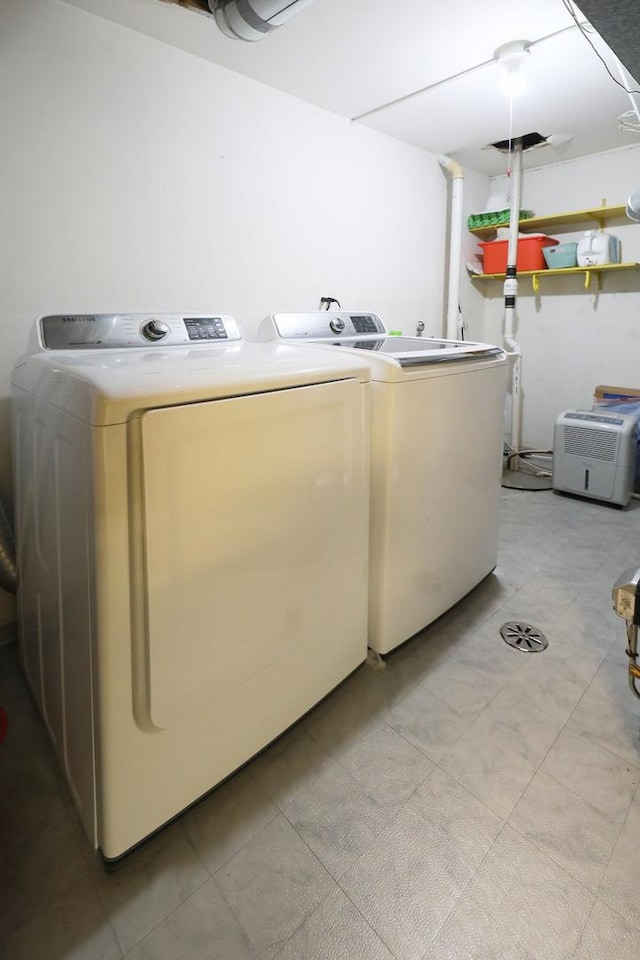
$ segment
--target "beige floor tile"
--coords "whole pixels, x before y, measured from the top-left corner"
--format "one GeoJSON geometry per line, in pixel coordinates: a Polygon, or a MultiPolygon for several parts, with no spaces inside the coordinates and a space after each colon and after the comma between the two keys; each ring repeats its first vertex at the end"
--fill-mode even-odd
{"type": "Polygon", "coordinates": [[[90,884],[90,878],[81,849],[71,811],[65,808],[53,814],[26,835],[21,834],[13,846],[7,845],[0,859],[0,936],[31,920],[80,883],[90,884]]]}
{"type": "Polygon", "coordinates": [[[154,837],[114,871],[108,875],[97,862],[93,873],[99,895],[124,953],[129,951],[209,878],[209,874],[184,835],[180,824],[176,824],[154,837]]]}
{"type": "Polygon", "coordinates": [[[618,697],[611,699],[589,689],[584,695],[570,717],[567,724],[571,729],[585,738],[601,746],[635,766],[640,766],[640,741],[638,736],[640,725],[640,702],[636,701],[630,691],[623,690],[618,697]]]}
{"type": "Polygon", "coordinates": [[[375,931],[399,960],[417,960],[422,957],[429,944],[460,897],[500,826],[494,815],[443,775],[434,774],[434,783],[427,782],[408,802],[386,829],[340,881],[341,886],[375,931]]]}
{"type": "Polygon", "coordinates": [[[426,953],[424,960],[551,960],[570,960],[586,923],[594,896],[514,831],[506,827],[426,953]]]}
{"type": "MultiPolygon", "coordinates": [[[[16,719],[10,714],[9,726],[7,736],[1,747],[0,762],[0,852],[36,827],[54,813],[61,811],[70,801],[43,730],[36,717],[29,711],[16,719]]],[[[7,704],[0,692],[0,704],[7,704]]]]}
{"type": "Polygon", "coordinates": [[[500,688],[524,666],[525,658],[520,652],[508,646],[502,638],[498,630],[491,632],[485,627],[481,627],[456,648],[452,655],[452,661],[457,661],[470,666],[484,675],[493,680],[494,684],[500,688]]]}
{"type": "Polygon", "coordinates": [[[327,872],[287,820],[280,813],[230,861],[219,870],[215,877],[228,903],[258,955],[265,958],[275,957],[287,941],[330,893],[338,888],[327,872]]]}
{"type": "Polygon", "coordinates": [[[593,742],[581,736],[567,727],[561,733],[542,763],[541,770],[566,786],[578,796],[611,819],[619,823],[625,818],[640,779],[640,769],[593,742]]]}
{"type": "Polygon", "coordinates": [[[0,955],[6,960],[76,960],[119,960],[123,956],[114,933],[91,882],[82,881],[71,888],[60,898],[8,936],[0,955]]]}
{"type": "MultiPolygon", "coordinates": [[[[252,776],[248,768],[235,775],[206,797],[183,817],[182,822],[184,830],[195,850],[212,875],[267,824],[278,812],[278,808],[252,776]]],[[[285,774],[278,787],[282,796],[292,784],[287,782],[285,774]]],[[[272,770],[271,782],[275,791],[276,773],[272,770]]]]}
{"type": "Polygon", "coordinates": [[[535,773],[537,767],[558,733],[558,722],[545,716],[532,708],[520,710],[517,703],[509,701],[499,702],[499,696],[468,728],[452,749],[443,756],[440,762],[441,767],[498,815],[504,818],[508,817],[535,773]]]}
{"type": "Polygon", "coordinates": [[[337,890],[326,898],[312,915],[302,925],[285,945],[283,950],[278,955],[278,960],[394,960],[393,956],[384,944],[341,890],[337,890]]]}
{"type": "Polygon", "coordinates": [[[390,710],[384,717],[385,722],[434,761],[438,761],[459,738],[468,727],[468,720],[452,708],[421,683],[406,697],[390,710]]]}
{"type": "Polygon", "coordinates": [[[600,900],[597,900],[572,960],[637,960],[639,953],[639,930],[632,926],[600,900]]]}
{"type": "Polygon", "coordinates": [[[495,672],[491,673],[479,670],[467,660],[454,655],[436,668],[421,684],[421,688],[435,696],[462,717],[468,720],[474,719],[497,694],[504,682],[504,678],[495,672]]]}
{"type": "Polygon", "coordinates": [[[289,821],[333,877],[338,879],[369,847],[373,846],[388,817],[387,809],[376,802],[350,774],[336,763],[332,763],[314,782],[311,786],[296,797],[284,812],[289,821]]]}
{"type": "Polygon", "coordinates": [[[257,955],[218,887],[213,877],[205,883],[152,930],[127,956],[127,960],[256,960],[257,955]]]}
{"type": "Polygon", "coordinates": [[[530,707],[550,718],[557,720],[561,725],[565,723],[582,696],[591,678],[587,677],[580,678],[570,664],[560,662],[550,657],[544,651],[536,653],[522,653],[525,663],[518,673],[503,686],[495,700],[495,705],[499,708],[502,703],[508,709],[517,705],[520,713],[525,713],[530,707]]]}
{"type": "Polygon", "coordinates": [[[357,742],[342,753],[338,762],[377,803],[384,807],[389,815],[402,805],[432,771],[434,766],[432,761],[383,721],[373,725],[357,742]]]}
{"type": "Polygon", "coordinates": [[[617,838],[619,824],[583,800],[565,786],[546,774],[538,771],[509,818],[509,824],[579,882],[595,892],[606,867],[617,838]]]}
{"type": "Polygon", "coordinates": [[[434,828],[456,849],[462,850],[471,867],[478,867],[503,827],[504,821],[441,769],[436,768],[429,778],[409,799],[398,818],[399,823],[405,822],[408,816],[418,815],[430,828],[434,828]]]}
{"type": "Polygon", "coordinates": [[[297,724],[294,728],[279,739],[249,765],[249,770],[253,778],[280,809],[284,809],[300,792],[310,785],[326,768],[329,761],[328,755],[310,735],[303,724],[297,724]]]}
{"type": "Polygon", "coordinates": [[[626,826],[640,838],[640,786],[635,794],[628,811],[626,821],[626,826]]]}
{"type": "Polygon", "coordinates": [[[341,686],[315,708],[303,721],[304,727],[326,752],[335,758],[339,757],[342,752],[358,740],[371,724],[379,720],[387,709],[387,704],[384,678],[376,676],[374,671],[365,664],[341,686]]]}
{"type": "Polygon", "coordinates": [[[620,832],[613,852],[600,886],[599,896],[606,904],[626,919],[631,924],[640,929],[640,899],[638,895],[638,887],[640,880],[640,837],[625,825],[620,832]]]}

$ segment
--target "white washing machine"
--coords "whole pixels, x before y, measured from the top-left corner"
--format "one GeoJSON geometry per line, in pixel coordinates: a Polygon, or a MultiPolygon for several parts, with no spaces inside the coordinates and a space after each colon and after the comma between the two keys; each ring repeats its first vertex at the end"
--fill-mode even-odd
{"type": "Polygon", "coordinates": [[[14,447],[21,641],[25,670],[89,838],[107,859],[116,859],[225,778],[304,714],[366,658],[369,479],[369,367],[356,356],[303,349],[281,343],[244,343],[233,320],[224,316],[81,315],[43,317],[36,323],[29,352],[13,371],[14,447]]]}
{"type": "Polygon", "coordinates": [[[263,341],[275,338],[324,349],[340,347],[342,355],[365,357],[371,367],[372,408],[369,645],[380,654],[387,653],[435,620],[476,586],[496,566],[506,358],[502,349],[488,344],[390,336],[377,315],[322,311],[304,314],[273,314],[262,322],[258,335],[263,341]]]}

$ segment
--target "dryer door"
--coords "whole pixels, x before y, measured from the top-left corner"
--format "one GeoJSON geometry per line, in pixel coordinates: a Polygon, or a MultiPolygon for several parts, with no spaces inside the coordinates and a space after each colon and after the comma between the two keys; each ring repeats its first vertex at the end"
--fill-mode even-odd
{"type": "MultiPolygon", "coordinates": [[[[155,410],[143,413],[140,432],[141,464],[138,529],[143,540],[138,600],[141,612],[135,645],[138,652],[137,708],[155,728],[166,728],[246,684],[255,692],[258,675],[270,686],[273,670],[285,674],[289,664],[301,662],[300,647],[308,649],[307,672],[323,671],[321,642],[342,675],[327,685],[326,692],[366,656],[366,583],[368,474],[363,437],[363,385],[348,380],[248,396],[155,410]]],[[[297,700],[307,680],[292,675],[290,688],[280,695],[297,700]]],[[[265,710],[252,693],[251,711],[265,710]]],[[[291,716],[292,723],[313,701],[291,716]]]]}

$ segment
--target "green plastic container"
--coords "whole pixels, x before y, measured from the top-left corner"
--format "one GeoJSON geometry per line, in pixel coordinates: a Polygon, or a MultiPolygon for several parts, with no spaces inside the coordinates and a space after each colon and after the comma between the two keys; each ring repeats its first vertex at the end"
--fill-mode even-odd
{"type": "MultiPolygon", "coordinates": [[[[483,227],[508,225],[510,218],[510,211],[506,209],[499,211],[494,211],[486,213],[473,214],[468,217],[468,228],[471,229],[483,227]]],[[[533,212],[529,210],[520,210],[520,220],[530,219],[533,215],[533,212]]]]}
{"type": "Polygon", "coordinates": [[[543,255],[548,268],[553,269],[569,268],[577,266],[577,242],[569,242],[543,248],[543,255]]]}

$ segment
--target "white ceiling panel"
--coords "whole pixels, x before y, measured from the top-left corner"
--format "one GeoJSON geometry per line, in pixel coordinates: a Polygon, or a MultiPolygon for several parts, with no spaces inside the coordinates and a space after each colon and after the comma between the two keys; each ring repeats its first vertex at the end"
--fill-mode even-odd
{"type": "MultiPolygon", "coordinates": [[[[535,131],[544,136],[555,134],[572,135],[559,151],[537,149],[525,157],[526,165],[533,166],[597,152],[634,142],[633,135],[620,132],[616,117],[630,107],[627,96],[608,76],[580,32],[576,29],[534,45],[522,70],[526,89],[513,100],[513,136],[519,136],[535,131]]],[[[436,153],[450,153],[466,165],[490,175],[504,170],[504,161],[497,151],[481,149],[488,144],[508,138],[510,125],[510,100],[501,90],[501,67],[493,62],[476,71],[404,100],[361,121],[383,132],[436,153]]]]}
{"type": "MultiPolygon", "coordinates": [[[[471,0],[315,0],[281,28],[257,43],[245,43],[226,38],[211,17],[162,0],[63,0],[281,90],[435,153],[453,153],[469,167],[491,175],[503,171],[505,163],[498,152],[482,150],[487,143],[508,137],[508,106],[500,90],[492,54],[499,45],[518,39],[534,42],[527,67],[528,88],[514,103],[514,133],[566,133],[574,136],[564,147],[564,158],[584,155],[640,141],[639,136],[619,131],[616,117],[631,107],[626,93],[614,84],[577,28],[561,0],[494,0],[484,4],[471,0]],[[471,75],[456,76],[471,69],[471,75]]],[[[560,155],[547,148],[526,155],[525,165],[536,166],[557,161],[560,155]]],[[[613,64],[611,53],[595,33],[593,38],[613,64]]]]}

